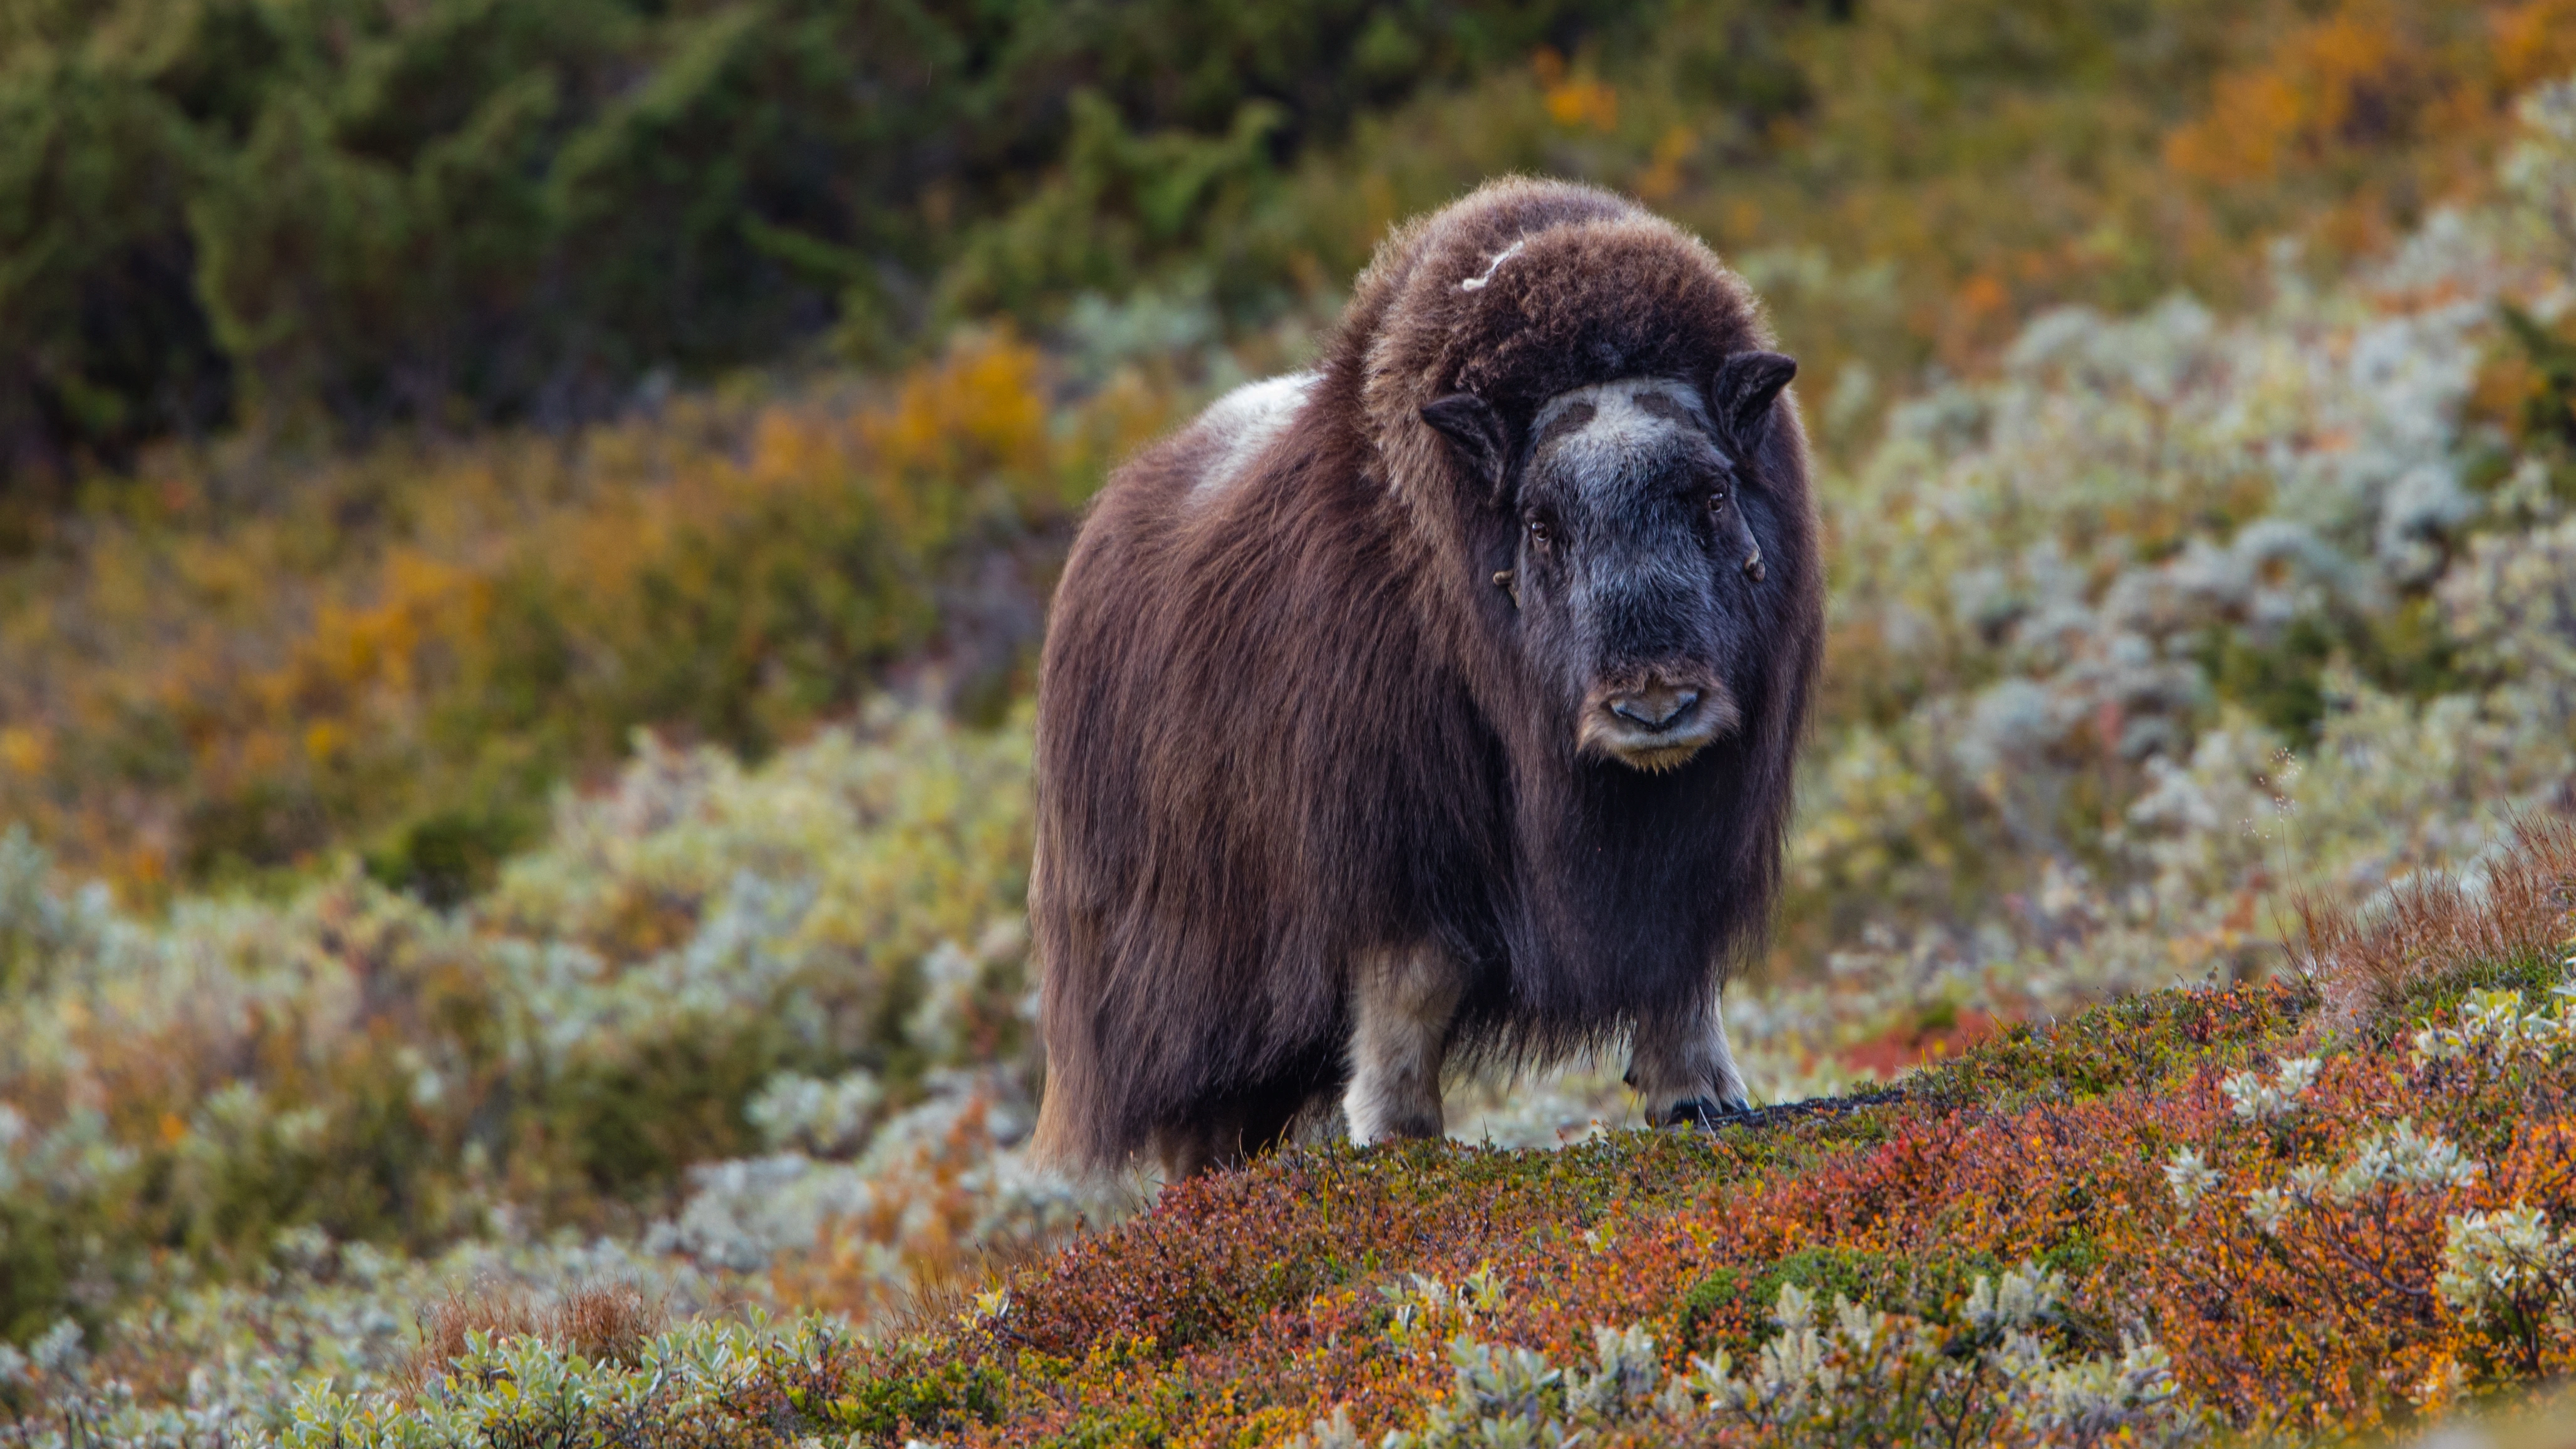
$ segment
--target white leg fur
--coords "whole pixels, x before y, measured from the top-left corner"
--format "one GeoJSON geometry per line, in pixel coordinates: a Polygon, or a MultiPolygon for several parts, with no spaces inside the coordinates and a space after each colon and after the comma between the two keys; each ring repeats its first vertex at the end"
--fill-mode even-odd
{"type": "Polygon", "coordinates": [[[1721,1111],[1746,1110],[1750,1105],[1742,1075],[1734,1060],[1726,1036],[1718,993],[1712,990],[1704,1012],[1685,1012],[1637,1025],[1627,1082],[1639,1093],[1648,1125],[1661,1127],[1676,1121],[1676,1109],[1696,1103],[1721,1111]]]}
{"type": "Polygon", "coordinates": [[[1398,1138],[1438,1137],[1444,1131],[1440,1076],[1447,1034],[1465,985],[1448,953],[1426,943],[1406,950],[1364,953],[1353,967],[1355,1029],[1350,1043],[1350,1081],[1342,1104],[1352,1142],[1361,1146],[1398,1138]]]}

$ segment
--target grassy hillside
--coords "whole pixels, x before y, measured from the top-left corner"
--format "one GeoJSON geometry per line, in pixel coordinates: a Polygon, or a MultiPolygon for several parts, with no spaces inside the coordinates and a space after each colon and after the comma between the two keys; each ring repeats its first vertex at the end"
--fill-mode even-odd
{"type": "MultiPolygon", "coordinates": [[[[1452,1144],[1395,1150],[1303,1149],[1166,1194],[1151,1212],[914,1317],[910,1332],[861,1341],[831,1321],[705,1316],[670,1328],[662,1305],[580,1288],[549,1311],[488,1288],[430,1314],[420,1355],[350,1382],[259,1405],[238,1366],[191,1384],[191,1420],[163,1410],[161,1426],[277,1432],[290,1445],[826,1442],[1467,1444],[2183,1444],[2228,1426],[2259,1438],[2337,1436],[2561,1374],[2575,1357],[2576,1243],[2561,1226],[2575,1210],[2576,835],[2563,825],[2527,832],[2479,898],[2418,891],[2387,924],[2319,918],[2300,975],[2277,985],[2158,992],[2003,1036],[1871,1100],[1774,1110],[1712,1134],[1628,1133],[1551,1153],[1452,1144]]],[[[5,1366],[20,1393],[129,1433],[146,1425],[65,1332],[5,1366]]],[[[272,1289],[308,1325],[383,1268],[319,1244],[272,1289]]]]}
{"type": "MultiPolygon", "coordinates": [[[[773,1393],[810,1422],[887,1439],[919,1429],[964,1442],[1278,1442],[1311,1425],[1311,1442],[1444,1444],[1588,1442],[2181,1443],[2221,1423],[2263,1432],[2358,1428],[2561,1371],[2576,1347],[2561,1315],[2576,1282],[2576,1249],[2555,1227],[2576,1205],[2576,1162],[2567,1152],[2576,835],[2532,835],[2481,906],[2428,901],[2407,943],[2341,937],[2292,985],[2158,993],[1992,1041],[1875,1105],[1769,1116],[1710,1136],[1636,1134],[1537,1156],[1455,1146],[1392,1152],[1308,1151],[1168,1195],[1151,1216],[1094,1237],[960,1306],[958,1326],[846,1356],[774,1357],[734,1383],[745,1409],[773,1393]]],[[[548,1420],[476,1394],[470,1355],[430,1398],[437,1414],[548,1420]]],[[[605,1405],[635,1381],[607,1374],[592,1391],[605,1405]]]]}
{"type": "MultiPolygon", "coordinates": [[[[2567,1103],[2576,772],[2576,111],[2569,19],[2549,4],[2041,7],[1928,0],[1849,7],[1682,5],[1533,38],[1469,6],[1427,11],[1411,78],[1309,96],[1290,143],[1231,146],[1239,96],[1042,88],[1069,121],[951,217],[870,361],[643,388],[617,416],[569,431],[412,432],[342,451],[285,426],[144,451],[14,518],[0,577],[0,1444],[178,1443],[1353,1442],[2163,1442],[2213,1425],[2296,1438],[2393,1425],[2576,1368],[2567,1103]],[[1772,298],[1823,437],[1833,636],[1778,940],[1728,1013],[1758,1099],[1861,1093],[1698,1137],[1641,1134],[1612,1060],[1526,1083],[1455,1082],[1450,1146],[1302,1153],[1164,1195],[1037,1172],[1021,1151],[1038,1083],[1025,933],[1029,657],[1072,520],[1109,463],[1231,381],[1293,365],[1382,224],[1503,165],[1598,177],[1643,193],[1721,242],[1772,298]]],[[[184,6],[190,28],[0,4],[0,88],[189,53],[225,15],[293,29],[331,8],[184,6]]],[[[424,5],[350,32],[382,84],[438,24],[505,24],[499,9],[424,5]]],[[[612,26],[630,60],[749,8],[665,6],[612,26]]],[[[1042,45],[977,74],[1046,76],[1042,45]]],[[[275,95],[339,94],[328,64],[275,95]]]]}
{"type": "MultiPolygon", "coordinates": [[[[1102,1443],[1406,1434],[1547,1443],[1549,1421],[1609,1439],[1875,1440],[1934,1424],[2034,1442],[2146,1441],[2208,1422],[2309,1433],[2364,1426],[2555,1373],[2567,1362],[2564,985],[2576,849],[2548,818],[2576,774],[2566,280],[2576,243],[2576,86],[2536,92],[2488,204],[2442,215],[2327,288],[2284,274],[2267,302],[2229,317],[2177,300],[2126,318],[2058,311],[2026,327],[1996,374],[1906,403],[1869,459],[1832,477],[1837,688],[1793,850],[1799,891],[1772,979],[1737,988],[1729,1011],[1758,1095],[1776,1102],[1936,1064],[1851,1110],[1784,1110],[1712,1138],[1639,1135],[1608,1064],[1510,1094],[1460,1083],[1462,1145],[1370,1154],[1320,1151],[1139,1201],[1034,1173],[1019,1151],[1034,1083],[1024,947],[1027,715],[978,726],[887,703],[746,767],[725,749],[641,740],[606,788],[556,794],[543,838],[444,909],[348,860],[322,877],[145,914],[65,881],[23,829],[0,847],[0,1407],[21,1440],[223,1433],[324,1442],[706,1441],[817,1433],[1102,1443]]],[[[1032,355],[991,341],[846,414],[870,459],[972,439],[1020,507],[1089,434],[1004,408],[1032,355]]],[[[790,411],[757,432],[798,459],[790,411]]]]}

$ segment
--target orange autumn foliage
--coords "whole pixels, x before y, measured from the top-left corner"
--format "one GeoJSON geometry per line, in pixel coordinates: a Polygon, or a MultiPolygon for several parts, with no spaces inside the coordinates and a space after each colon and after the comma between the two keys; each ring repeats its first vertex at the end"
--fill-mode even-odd
{"type": "MultiPolygon", "coordinates": [[[[1549,1154],[1458,1147],[1304,1150],[1169,1189],[1154,1210],[1019,1272],[953,1326],[834,1365],[829,1390],[890,1444],[916,1430],[968,1445],[1108,1437],[1190,1442],[1282,1442],[1339,1413],[1364,1439],[1417,1426],[1448,1389],[1447,1338],[1455,1332],[1580,1363],[1599,1324],[1649,1330],[1669,1373],[1720,1347],[1751,1359],[1781,1283],[1946,1323],[1974,1277],[2029,1260],[2061,1274],[2072,1297],[2052,1331],[2072,1348],[2116,1352],[2123,1335],[2152,1334],[2198,1413],[2253,1436],[2343,1434],[2411,1422],[2469,1395],[2576,1370],[2576,1329],[2481,1311],[2446,1279],[2464,1221],[2530,1207],[2551,1224],[2576,1220],[2576,1062],[2554,1056],[2509,1070],[2409,1051],[2409,1031],[2460,1020],[2462,991],[2484,982],[2532,998],[2576,964],[2576,836],[2564,824],[2531,826],[2503,874],[2529,878],[2485,904],[2460,899],[2399,983],[2358,960],[2311,958],[2370,979],[2366,990],[2340,979],[2148,995],[2043,1029],[2020,1026],[1909,1082],[1900,1102],[1703,1135],[1627,1134],[1549,1154]],[[1397,1323],[1382,1285],[1408,1274],[1497,1285],[1482,1307],[1437,1309],[1422,1330],[1397,1323]],[[2249,1113],[2245,1093],[2299,1056],[2319,1063],[2280,1103],[2249,1113]],[[2392,1141],[2422,1143],[2439,1170],[2408,1177],[2392,1141]],[[2321,1013],[2323,996],[2372,1003],[2357,1017],[2321,1013]],[[2186,1194],[2175,1169],[2186,1155],[2207,1177],[2186,1194]],[[857,1409],[908,1404],[902,1424],[857,1409]]],[[[2380,925],[2315,915],[2310,928],[2335,942],[2369,938],[2380,925]]],[[[1654,1422],[1607,1434],[1604,1444],[1669,1442],[1678,1425],[1654,1422]]]]}
{"type": "Polygon", "coordinates": [[[232,469],[285,469],[264,457],[168,456],[123,514],[98,514],[53,555],[19,571],[0,611],[14,666],[0,682],[0,816],[28,821],[68,867],[150,900],[181,880],[295,867],[347,841],[378,850],[399,876],[409,831],[431,818],[490,832],[493,855],[523,836],[550,780],[604,769],[643,725],[762,752],[858,699],[898,661],[942,651],[959,689],[1008,681],[1031,641],[945,613],[941,595],[960,570],[1002,567],[1029,600],[1040,600],[1075,507],[1110,459],[1161,427],[1171,404],[1131,378],[1066,416],[1052,416],[1048,364],[1025,342],[984,334],[878,387],[837,384],[746,401],[696,397],[564,440],[506,436],[471,444],[400,444],[288,474],[279,505],[247,512],[218,505],[232,469]]]}

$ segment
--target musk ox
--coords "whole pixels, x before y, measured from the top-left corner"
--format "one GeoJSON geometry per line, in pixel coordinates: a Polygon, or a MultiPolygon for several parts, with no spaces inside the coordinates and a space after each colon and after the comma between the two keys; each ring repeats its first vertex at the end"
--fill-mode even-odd
{"type": "Polygon", "coordinates": [[[1708,1119],[1747,1105],[1720,1019],[1719,988],[1764,926],[1777,886],[1794,759],[1820,656],[1823,585],[1803,433],[1754,296],[1700,242],[1628,201],[1591,187],[1513,179],[1398,230],[1379,250],[1315,370],[1241,388],[1115,473],[1079,535],[1056,597],[1038,686],[1036,855],[1030,889],[1048,1066],[1037,1145],[1063,1164],[1099,1169],[1151,1152],[1175,1178],[1242,1158],[1339,1105],[1356,1142],[1440,1134],[1444,1060],[1535,1062],[1625,1038],[1631,1082],[1655,1124],[1708,1119]]]}

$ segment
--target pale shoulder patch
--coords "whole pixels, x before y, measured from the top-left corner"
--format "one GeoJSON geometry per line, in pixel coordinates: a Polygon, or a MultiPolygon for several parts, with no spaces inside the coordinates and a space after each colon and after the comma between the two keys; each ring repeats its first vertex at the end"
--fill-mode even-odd
{"type": "Polygon", "coordinates": [[[1216,443],[1215,451],[1191,489],[1191,501],[1202,501],[1217,495],[1239,478],[1258,455],[1292,422],[1309,397],[1317,376],[1312,372],[1299,372],[1244,385],[1219,398],[1201,414],[1195,426],[1211,434],[1216,443]]]}

